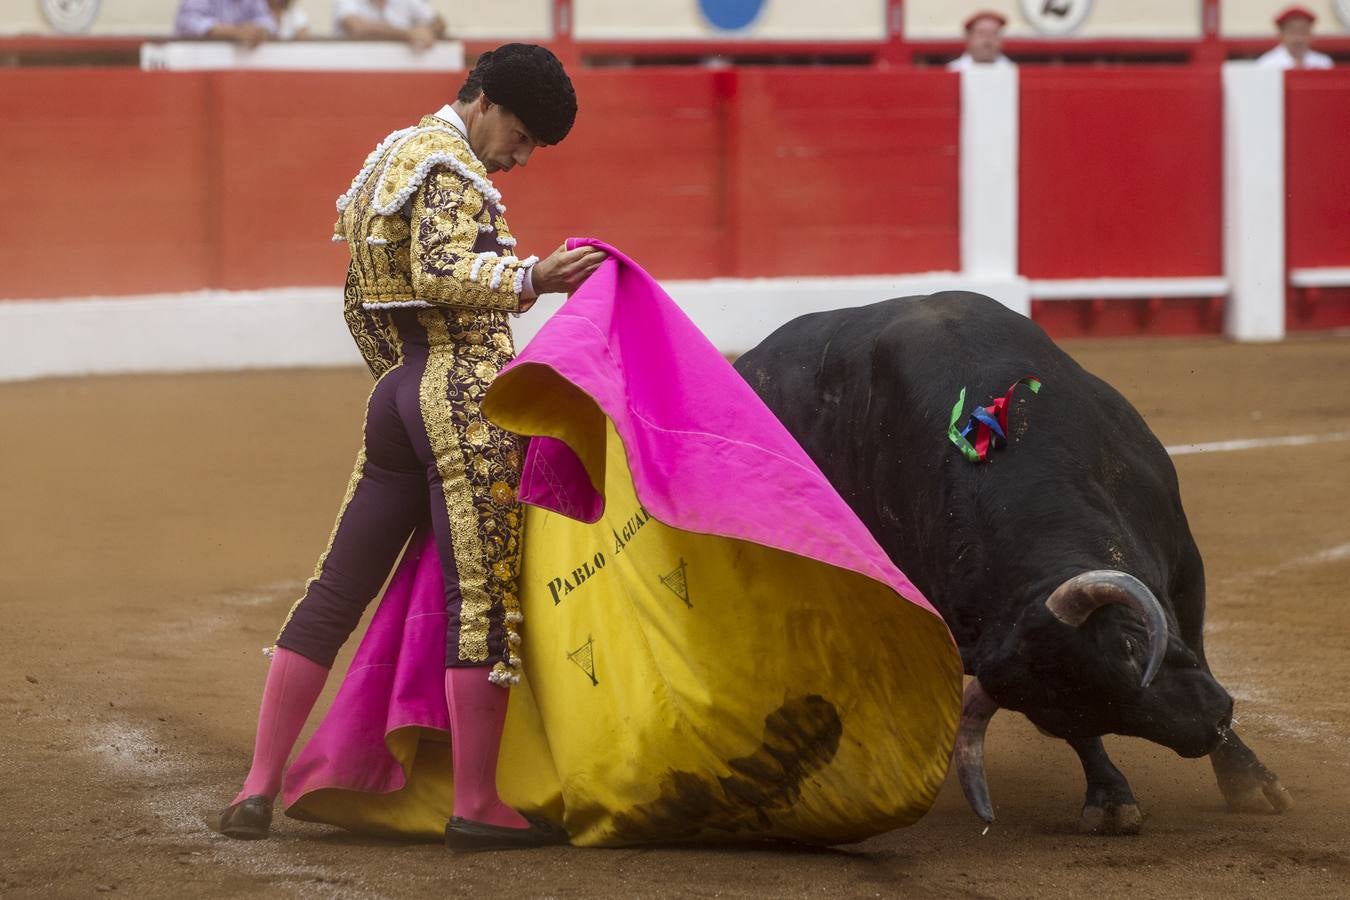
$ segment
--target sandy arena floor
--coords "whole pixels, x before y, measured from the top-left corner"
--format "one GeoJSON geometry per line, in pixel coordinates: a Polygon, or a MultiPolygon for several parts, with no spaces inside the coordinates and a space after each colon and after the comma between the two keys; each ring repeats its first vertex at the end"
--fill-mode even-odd
{"type": "MultiPolygon", "coordinates": [[[[1206,761],[1187,761],[1137,739],[1107,739],[1149,817],[1139,838],[1086,838],[1073,832],[1082,793],[1082,773],[1070,748],[1040,736],[1018,716],[1002,713],[989,729],[989,777],[1000,819],[986,835],[951,783],[922,823],[851,848],[817,852],[731,849],[545,850],[454,859],[438,846],[392,844],[280,819],[269,842],[238,844],[209,832],[205,820],[231,797],[247,766],[265,660],[260,656],[327,538],[354,452],[368,377],[356,370],[54,380],[0,385],[0,603],[0,895],[88,896],[98,892],[142,896],[429,896],[594,897],[629,896],[1190,897],[1343,896],[1350,888],[1350,694],[1350,612],[1345,586],[1350,579],[1350,440],[1178,457],[1184,499],[1210,573],[1209,651],[1217,676],[1238,699],[1239,729],[1294,796],[1297,806],[1287,817],[1227,815],[1206,761]]],[[[1350,431],[1350,337],[1239,347],[1215,341],[1078,343],[1069,349],[1133,400],[1166,444],[1350,431]]]]}

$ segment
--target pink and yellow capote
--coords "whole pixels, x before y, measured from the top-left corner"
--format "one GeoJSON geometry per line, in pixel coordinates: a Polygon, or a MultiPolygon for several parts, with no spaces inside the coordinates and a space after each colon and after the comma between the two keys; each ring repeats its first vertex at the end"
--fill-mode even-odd
{"type": "MultiPolygon", "coordinates": [[[[548,322],[490,388],[483,409],[500,426],[531,437],[519,490],[527,511],[521,580],[523,680],[513,690],[498,771],[498,788],[508,804],[563,822],[576,845],[781,839],[827,844],[853,842],[916,821],[928,810],[945,778],[960,712],[962,669],[956,646],[937,612],[891,561],[786,430],[652,278],[613,246],[575,238],[605,248],[611,257],[548,322]]],[[[288,771],[282,799],[288,815],[372,833],[438,839],[453,806],[449,724],[443,688],[445,617],[439,561],[422,533],[415,535],[369,626],[330,711],[288,771]]]]}

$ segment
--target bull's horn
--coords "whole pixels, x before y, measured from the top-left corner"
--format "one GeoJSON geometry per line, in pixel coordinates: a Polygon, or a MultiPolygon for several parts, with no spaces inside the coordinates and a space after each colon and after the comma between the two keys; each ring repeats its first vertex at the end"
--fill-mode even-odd
{"type": "Polygon", "coordinates": [[[974,679],[964,688],[963,707],[954,754],[961,787],[971,809],[986,823],[993,823],[994,815],[984,769],[984,737],[989,721],[1000,706],[985,692],[978,679],[974,679]]]}
{"type": "Polygon", "coordinates": [[[1120,604],[1136,612],[1144,620],[1149,640],[1148,662],[1140,686],[1148,687],[1162,664],[1168,642],[1168,627],[1166,613],[1155,595],[1138,579],[1126,573],[1112,570],[1094,570],[1075,576],[1056,589],[1045,602],[1050,612],[1061,622],[1076,627],[1080,626],[1095,609],[1110,604],[1120,604]]]}

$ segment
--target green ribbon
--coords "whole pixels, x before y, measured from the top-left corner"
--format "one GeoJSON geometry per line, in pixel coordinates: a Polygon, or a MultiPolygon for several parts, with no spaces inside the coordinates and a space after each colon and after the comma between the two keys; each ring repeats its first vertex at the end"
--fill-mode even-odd
{"type": "MultiPolygon", "coordinates": [[[[958,426],[963,413],[967,389],[963,387],[950,416],[948,434],[949,439],[962,453],[969,462],[979,463],[984,461],[979,452],[969,441],[958,426]]],[[[1027,385],[1034,394],[1039,394],[1042,384],[1038,378],[1028,376],[1018,380],[1009,388],[1005,396],[986,409],[989,414],[996,416],[1001,408],[1005,426],[1009,406],[1016,387],[1020,385],[1027,385]]],[[[989,449],[994,449],[992,435],[989,449]]]]}
{"type": "Polygon", "coordinates": [[[948,436],[951,442],[960,450],[967,460],[973,463],[977,463],[981,461],[978,453],[974,447],[962,434],[957,425],[961,418],[964,407],[967,390],[963,387],[960,392],[958,400],[952,409],[949,423],[948,436]]]}

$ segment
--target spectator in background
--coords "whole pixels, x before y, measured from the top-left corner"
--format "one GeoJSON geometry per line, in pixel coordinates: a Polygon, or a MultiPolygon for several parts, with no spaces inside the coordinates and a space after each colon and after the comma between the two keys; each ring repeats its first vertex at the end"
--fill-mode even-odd
{"type": "Polygon", "coordinates": [[[267,0],[275,25],[275,32],[277,37],[282,40],[304,39],[310,37],[308,17],[305,12],[296,5],[295,0],[267,0]]]}
{"type": "Polygon", "coordinates": [[[964,71],[976,65],[992,65],[1007,66],[1013,64],[1001,51],[1003,30],[1008,21],[1001,13],[990,11],[981,11],[973,14],[965,21],[964,28],[966,35],[966,51],[959,57],[947,64],[947,71],[964,71]]]}
{"type": "Polygon", "coordinates": [[[445,32],[445,23],[426,0],[335,0],[334,9],[337,30],[340,35],[356,38],[406,41],[414,50],[421,51],[430,48],[445,32]]]}
{"type": "Polygon", "coordinates": [[[175,34],[180,37],[216,39],[233,41],[243,46],[251,48],[275,36],[275,24],[267,0],[182,0],[175,21],[175,34]]]}
{"type": "Polygon", "coordinates": [[[1313,27],[1316,17],[1313,12],[1301,6],[1294,5],[1286,8],[1275,18],[1274,22],[1279,32],[1280,44],[1261,56],[1256,62],[1263,67],[1283,69],[1331,69],[1333,64],[1331,58],[1310,48],[1313,27]]]}

